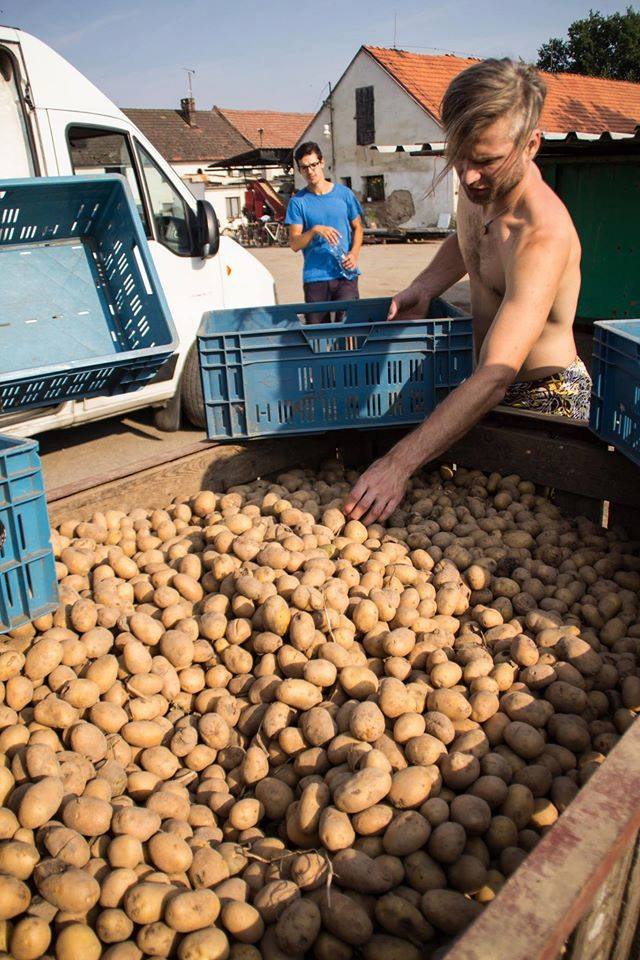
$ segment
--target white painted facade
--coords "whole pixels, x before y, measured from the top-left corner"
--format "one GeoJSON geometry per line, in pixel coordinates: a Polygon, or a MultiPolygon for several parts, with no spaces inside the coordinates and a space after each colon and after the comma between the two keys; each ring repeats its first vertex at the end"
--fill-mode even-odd
{"type": "Polygon", "coordinates": [[[215,211],[221,231],[235,228],[243,221],[242,210],[245,205],[245,195],[247,187],[244,182],[213,183],[209,181],[205,175],[184,176],[183,179],[196,198],[206,200],[211,203],[215,211]]]}
{"type": "MultiPolygon", "coordinates": [[[[457,190],[454,174],[450,173],[436,186],[435,181],[445,162],[441,156],[416,157],[406,153],[381,153],[356,143],[356,88],[374,86],[375,143],[382,145],[411,144],[443,141],[441,126],[365,51],[360,50],[334,89],[332,96],[332,111],[326,102],[302,136],[301,141],[313,140],[319,144],[324,154],[326,175],[338,183],[350,177],[352,188],[362,202],[368,226],[396,226],[404,230],[419,231],[435,226],[441,213],[455,217],[457,190]],[[367,183],[364,178],[377,175],[384,176],[385,202],[372,204],[367,201],[367,183]]],[[[296,170],[296,190],[305,184],[296,170]]]]}

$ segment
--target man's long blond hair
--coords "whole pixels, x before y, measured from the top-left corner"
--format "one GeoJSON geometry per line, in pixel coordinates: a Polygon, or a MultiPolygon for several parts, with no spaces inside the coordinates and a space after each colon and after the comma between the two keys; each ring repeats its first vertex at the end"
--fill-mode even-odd
{"type": "Polygon", "coordinates": [[[451,81],[442,100],[441,114],[446,140],[447,171],[485,129],[502,116],[511,116],[513,120],[513,137],[516,150],[522,149],[533,131],[537,127],[546,95],[546,86],[543,79],[534,67],[505,58],[484,60],[464,70],[451,81]]]}

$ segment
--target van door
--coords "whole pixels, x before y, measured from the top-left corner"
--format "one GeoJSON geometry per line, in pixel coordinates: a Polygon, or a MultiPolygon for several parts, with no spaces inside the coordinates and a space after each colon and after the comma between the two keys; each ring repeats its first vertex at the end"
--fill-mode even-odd
{"type": "Polygon", "coordinates": [[[34,139],[28,114],[28,106],[24,99],[27,88],[19,62],[19,48],[15,45],[4,43],[0,40],[0,179],[23,178],[35,176],[37,168],[34,139]]]}
{"type": "Polygon", "coordinates": [[[164,401],[174,396],[185,360],[204,312],[223,305],[223,288],[219,257],[203,259],[195,255],[194,216],[197,202],[178,175],[133,126],[119,125],[118,120],[96,122],[96,116],[62,111],[50,111],[49,115],[60,174],[84,175],[116,171],[127,179],[145,227],[155,265],[173,317],[179,340],[178,354],[151,384],[134,393],[117,397],[88,399],[74,403],[74,423],[108,416],[130,409],[164,401]]]}

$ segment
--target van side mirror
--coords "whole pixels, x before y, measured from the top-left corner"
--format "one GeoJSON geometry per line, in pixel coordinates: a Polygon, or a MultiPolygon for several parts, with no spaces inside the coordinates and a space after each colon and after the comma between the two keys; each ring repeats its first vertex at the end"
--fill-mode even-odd
{"type": "Polygon", "coordinates": [[[219,225],[216,214],[213,207],[209,201],[203,200],[197,200],[197,247],[196,254],[202,257],[203,259],[212,257],[216,255],[219,249],[220,237],[219,225]]]}

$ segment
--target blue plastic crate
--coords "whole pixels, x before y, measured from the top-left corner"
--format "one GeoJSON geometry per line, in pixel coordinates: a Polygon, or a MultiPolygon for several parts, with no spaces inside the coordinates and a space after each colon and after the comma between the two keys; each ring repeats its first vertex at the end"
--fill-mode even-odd
{"type": "Polygon", "coordinates": [[[593,385],[590,414],[590,427],[600,437],[615,447],[635,463],[640,465],[640,319],[615,321],[601,321],[594,324],[592,372],[593,385]]]}
{"type": "Polygon", "coordinates": [[[147,383],[175,350],[178,341],[137,210],[125,179],[118,175],[0,180],[0,412],[60,403],[68,400],[133,391],[147,383]]]}
{"type": "Polygon", "coordinates": [[[58,591],[53,552],[50,542],[50,529],[37,443],[31,440],[22,440],[0,435],[0,521],[5,529],[6,540],[0,550],[0,633],[6,632],[55,609],[58,604],[58,591]]]}
{"type": "Polygon", "coordinates": [[[206,314],[197,333],[208,437],[219,440],[288,434],[308,434],[352,427],[380,427],[421,422],[446,395],[471,374],[473,353],[471,320],[440,299],[433,302],[428,320],[386,322],[389,298],[316,304],[298,304],[217,311],[206,314]],[[311,312],[338,311],[347,314],[341,322],[305,326],[306,315],[311,312]]]}

